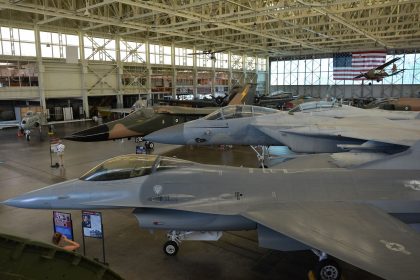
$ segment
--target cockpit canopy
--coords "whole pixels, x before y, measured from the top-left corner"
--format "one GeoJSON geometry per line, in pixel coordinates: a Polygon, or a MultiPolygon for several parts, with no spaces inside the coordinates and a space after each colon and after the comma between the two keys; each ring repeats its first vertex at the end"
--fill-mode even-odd
{"type": "Polygon", "coordinates": [[[223,107],[216,111],[204,117],[203,119],[208,120],[220,120],[227,119],[242,118],[270,114],[274,113],[278,113],[278,110],[263,107],[248,105],[232,105],[223,107]]]}
{"type": "Polygon", "coordinates": [[[146,155],[132,154],[130,155],[125,155],[112,158],[96,166],[81,177],[80,180],[89,181],[106,181],[126,179],[148,175],[154,172],[185,166],[189,166],[194,163],[187,161],[174,158],[162,157],[155,155],[146,155]]]}
{"type": "Polygon", "coordinates": [[[300,104],[295,107],[288,112],[294,113],[292,112],[299,112],[312,111],[322,109],[329,109],[335,107],[339,107],[339,105],[337,102],[333,101],[311,101],[313,102],[308,102],[300,104]]]}

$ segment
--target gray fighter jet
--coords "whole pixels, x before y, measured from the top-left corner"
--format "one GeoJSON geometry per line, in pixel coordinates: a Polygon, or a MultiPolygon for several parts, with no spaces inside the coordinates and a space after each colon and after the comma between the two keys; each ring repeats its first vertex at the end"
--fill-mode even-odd
{"type": "Polygon", "coordinates": [[[332,103],[323,101],[302,104],[290,112],[274,111],[253,106],[241,105],[224,107],[200,119],[156,131],[146,136],[145,140],[163,143],[174,144],[210,145],[215,144],[276,146],[281,145],[288,146],[293,152],[312,153],[332,153],[353,150],[394,153],[400,152],[408,148],[420,139],[420,114],[416,112],[396,112],[376,110],[372,111],[343,105],[338,107],[332,103]]]}
{"type": "Polygon", "coordinates": [[[10,206],[39,209],[90,209],[135,208],[134,213],[142,228],[168,230],[168,241],[164,246],[164,253],[175,256],[182,240],[218,240],[225,230],[257,230],[260,247],[288,251],[311,249],[317,254],[320,260],[317,271],[319,279],[335,280],[340,278],[340,267],[328,254],[387,279],[410,280],[420,279],[418,267],[420,260],[420,235],[407,224],[420,223],[420,142],[411,148],[388,161],[378,161],[359,169],[314,169],[308,170],[258,169],[205,165],[177,159],[152,155],[129,155],[116,157],[99,165],[78,179],[63,182],[10,199],[2,203],[10,206]],[[407,165],[401,163],[410,163],[410,169],[404,169],[407,165]]]}

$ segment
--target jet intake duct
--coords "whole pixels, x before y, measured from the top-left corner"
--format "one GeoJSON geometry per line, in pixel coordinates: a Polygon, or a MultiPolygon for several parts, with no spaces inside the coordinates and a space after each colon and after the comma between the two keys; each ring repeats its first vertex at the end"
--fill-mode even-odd
{"type": "Polygon", "coordinates": [[[218,231],[251,230],[256,228],[256,223],[238,215],[222,215],[201,213],[178,210],[168,209],[144,208],[136,208],[133,213],[139,222],[141,228],[148,229],[180,230],[201,231],[218,231]]]}

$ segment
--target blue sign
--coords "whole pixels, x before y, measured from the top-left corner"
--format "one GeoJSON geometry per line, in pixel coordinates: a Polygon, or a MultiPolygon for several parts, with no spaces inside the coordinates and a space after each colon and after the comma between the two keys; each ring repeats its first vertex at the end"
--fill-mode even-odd
{"type": "Polygon", "coordinates": [[[64,235],[69,239],[74,241],[73,233],[73,229],[72,225],[71,214],[70,213],[66,213],[55,211],[53,211],[53,216],[54,232],[56,232],[60,233],[64,235]]]}

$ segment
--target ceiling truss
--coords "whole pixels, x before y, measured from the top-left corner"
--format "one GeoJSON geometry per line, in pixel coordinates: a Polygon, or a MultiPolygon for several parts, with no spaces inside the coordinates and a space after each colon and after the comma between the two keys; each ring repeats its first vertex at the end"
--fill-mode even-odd
{"type": "Polygon", "coordinates": [[[236,53],[263,56],[286,56],[380,49],[394,50],[401,49],[414,49],[420,47],[420,0],[363,0],[359,1],[341,0],[336,1],[290,0],[264,0],[260,1],[240,0],[164,0],[146,1],[124,0],[0,0],[0,23],[9,25],[14,24],[21,26],[38,26],[40,30],[75,32],[84,32],[91,36],[103,36],[111,38],[118,35],[124,38],[140,41],[148,40],[155,43],[176,45],[200,50],[207,49],[226,49],[236,53]]]}

